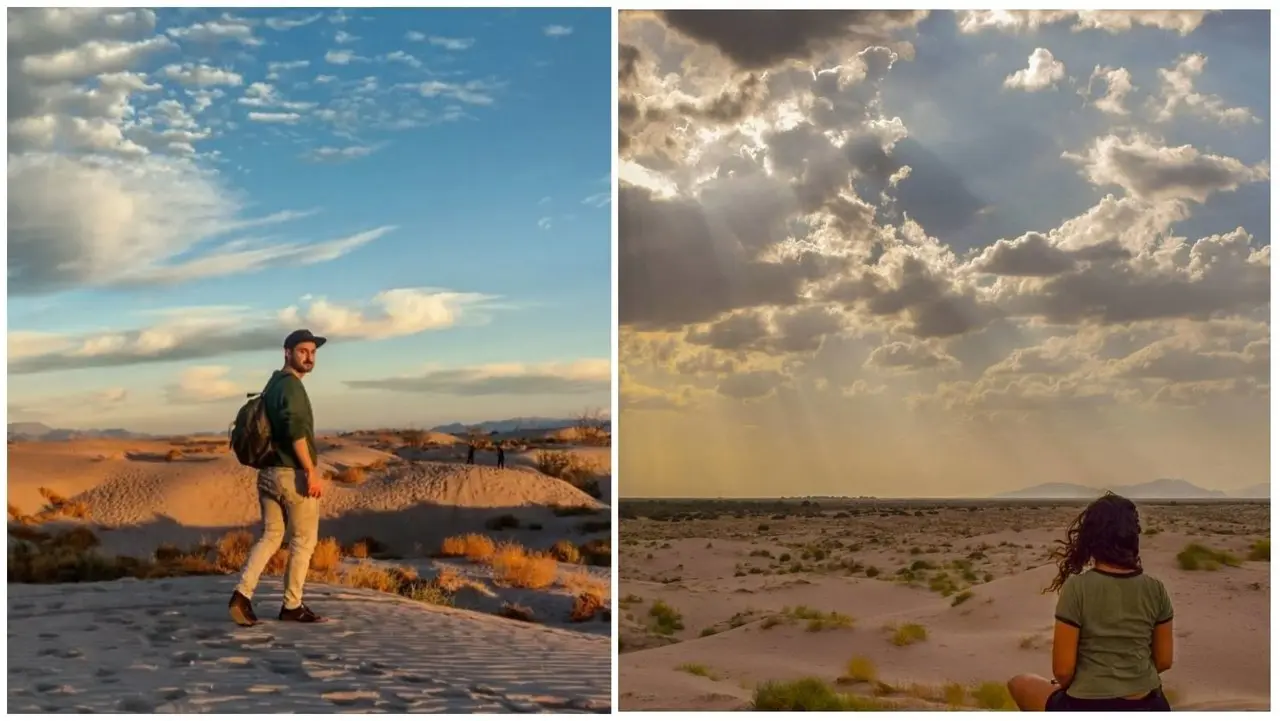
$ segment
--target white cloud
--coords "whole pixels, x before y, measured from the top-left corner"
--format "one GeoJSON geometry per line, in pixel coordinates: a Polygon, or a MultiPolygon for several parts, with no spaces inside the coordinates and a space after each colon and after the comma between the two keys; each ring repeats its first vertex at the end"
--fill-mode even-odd
{"type": "Polygon", "coordinates": [[[408,31],[405,36],[408,41],[415,42],[419,42],[424,41],[427,37],[425,34],[417,31],[408,31]]]}
{"type": "Polygon", "coordinates": [[[601,208],[608,206],[611,202],[612,194],[609,190],[604,192],[596,193],[585,198],[581,202],[592,207],[601,208]]]}
{"type": "Polygon", "coordinates": [[[301,116],[296,113],[281,113],[259,112],[248,112],[248,119],[255,122],[278,124],[294,124],[301,120],[301,116]]]}
{"type": "Polygon", "coordinates": [[[335,35],[335,41],[341,44],[353,43],[361,39],[360,37],[339,29],[335,35]]]}
{"type": "Polygon", "coordinates": [[[569,35],[573,33],[573,28],[568,26],[558,25],[548,25],[543,28],[544,35],[551,37],[561,37],[569,35]]]}
{"type": "Polygon", "coordinates": [[[397,50],[383,56],[384,59],[391,62],[399,62],[415,68],[421,68],[423,63],[415,57],[403,51],[397,50]]]}
{"type": "Polygon", "coordinates": [[[1094,80],[1101,79],[1105,83],[1106,91],[1104,95],[1096,99],[1093,104],[1096,108],[1105,113],[1117,115],[1128,115],[1129,111],[1124,106],[1124,98],[1134,90],[1131,75],[1127,69],[1096,66],[1083,93],[1086,98],[1090,96],[1094,80]]]}
{"type": "Polygon", "coordinates": [[[475,38],[455,38],[436,36],[431,36],[428,41],[433,45],[451,51],[462,51],[471,48],[475,42],[475,38]]]}
{"type": "Polygon", "coordinates": [[[368,380],[345,381],[348,388],[382,390],[400,393],[421,393],[462,396],[507,395],[563,395],[607,392],[611,382],[611,366],[608,359],[583,359],[569,362],[492,364],[464,367],[431,367],[424,374],[368,380]]]}
{"type": "Polygon", "coordinates": [[[1203,203],[1215,192],[1230,192],[1244,184],[1269,180],[1269,166],[1265,161],[1251,167],[1234,158],[1204,153],[1189,145],[1167,147],[1147,135],[1135,134],[1125,139],[1112,134],[1098,138],[1085,154],[1064,153],[1063,157],[1080,164],[1084,176],[1097,186],[1118,185],[1135,198],[1149,201],[1190,200],[1203,203]]]}
{"type": "Polygon", "coordinates": [[[307,151],[303,157],[314,162],[338,162],[352,160],[368,156],[377,150],[377,146],[359,145],[350,145],[352,146],[340,147],[324,146],[307,151]]]}
{"type": "Polygon", "coordinates": [[[198,23],[182,28],[170,28],[167,32],[172,37],[200,44],[217,44],[225,42],[234,42],[247,46],[260,46],[263,41],[253,35],[252,27],[247,21],[235,19],[225,15],[222,19],[203,23],[198,23]]]}
{"type": "Polygon", "coordinates": [[[537,227],[542,230],[546,231],[551,229],[552,225],[552,218],[548,217],[541,217],[537,222],[537,227]]]}
{"type": "Polygon", "coordinates": [[[328,50],[324,57],[327,63],[338,65],[347,65],[354,61],[362,59],[353,52],[348,50],[328,50]]]}
{"type": "Polygon", "coordinates": [[[425,97],[433,97],[442,96],[451,98],[464,103],[478,105],[490,105],[494,103],[492,92],[496,89],[494,85],[481,81],[469,81],[465,83],[455,83],[433,80],[416,85],[420,94],[425,97]]]}
{"type": "Polygon", "coordinates": [[[1065,77],[1065,66],[1061,61],[1057,61],[1049,50],[1042,48],[1036,48],[1028,59],[1028,68],[1019,70],[1004,79],[1003,87],[1011,89],[1021,89],[1029,92],[1033,92],[1046,89],[1054,86],[1065,77]]]}
{"type": "Polygon", "coordinates": [[[1171,120],[1182,110],[1211,119],[1225,125],[1262,122],[1248,108],[1227,106],[1222,98],[1216,95],[1204,95],[1194,91],[1194,82],[1203,72],[1207,59],[1203,54],[1191,53],[1182,56],[1172,69],[1159,69],[1162,103],[1154,98],[1150,101],[1156,109],[1156,120],[1161,123],[1171,120]]]}
{"type": "Polygon", "coordinates": [[[159,323],[141,328],[108,331],[79,335],[27,334],[25,354],[10,360],[10,374],[28,374],[59,370],[116,367],[149,363],[214,358],[241,352],[277,350],[286,334],[303,326],[330,339],[331,344],[406,336],[452,327],[473,316],[483,322],[483,312],[493,296],[425,288],[387,290],[362,305],[346,305],[314,297],[273,314],[225,308],[188,308],[179,313],[165,313],[159,323]]]}
{"type": "Polygon", "coordinates": [[[267,79],[272,80],[277,80],[283,73],[294,70],[309,67],[311,62],[307,60],[296,60],[292,61],[273,61],[268,63],[268,72],[267,79]]]}
{"type": "Polygon", "coordinates": [[[241,75],[230,70],[202,64],[186,63],[181,65],[169,65],[164,67],[161,72],[166,77],[187,86],[205,87],[222,85],[227,86],[239,86],[244,82],[241,75]]]}
{"type": "Polygon", "coordinates": [[[284,31],[308,25],[320,19],[321,15],[320,12],[312,15],[299,18],[287,18],[281,17],[269,18],[265,21],[265,25],[272,30],[280,31],[284,31]]]}
{"type": "Polygon", "coordinates": [[[1114,34],[1131,30],[1136,26],[1147,26],[1172,31],[1185,36],[1198,28],[1205,16],[1213,11],[1188,10],[1184,11],[1128,11],[1106,10],[1033,10],[1019,11],[997,10],[957,10],[958,25],[961,33],[977,33],[989,28],[1015,32],[1032,30],[1070,20],[1076,20],[1072,30],[1098,29],[1114,34]]]}
{"type": "Polygon", "coordinates": [[[169,402],[180,404],[210,403],[239,398],[244,399],[247,393],[258,389],[248,388],[226,377],[231,369],[224,366],[196,366],[184,370],[180,375],[177,383],[166,386],[165,393],[169,402]]]}

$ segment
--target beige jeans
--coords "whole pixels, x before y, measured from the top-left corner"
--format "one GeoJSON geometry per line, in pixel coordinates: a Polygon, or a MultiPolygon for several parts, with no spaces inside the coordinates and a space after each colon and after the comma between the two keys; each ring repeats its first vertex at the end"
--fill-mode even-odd
{"type": "Polygon", "coordinates": [[[307,483],[305,473],[299,469],[283,467],[272,467],[259,470],[257,482],[264,532],[250,552],[236,590],[251,599],[262,573],[272,557],[281,546],[287,534],[289,538],[289,554],[284,587],[284,607],[291,609],[300,605],[311,558],[318,541],[319,521],[319,499],[306,496],[307,483]]]}

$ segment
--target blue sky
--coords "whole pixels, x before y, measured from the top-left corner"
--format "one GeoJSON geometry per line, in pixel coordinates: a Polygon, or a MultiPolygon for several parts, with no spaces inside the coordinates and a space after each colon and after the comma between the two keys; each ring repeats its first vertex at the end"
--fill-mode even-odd
{"type": "Polygon", "coordinates": [[[619,422],[626,430],[620,453],[623,497],[833,495],[977,497],[1052,481],[1099,487],[1178,477],[1211,489],[1230,490],[1268,481],[1270,465],[1270,19],[1267,11],[841,11],[719,12],[714,20],[681,12],[626,12],[618,18],[621,49],[619,196],[619,422]]]}
{"type": "Polygon", "coordinates": [[[279,342],[295,326],[331,336],[308,383],[322,428],[435,423],[529,414],[566,414],[609,405],[610,307],[610,18],[608,10],[36,10],[10,10],[9,421],[34,420],[64,427],[122,426],[152,432],[221,428],[280,361],[279,342]]]}

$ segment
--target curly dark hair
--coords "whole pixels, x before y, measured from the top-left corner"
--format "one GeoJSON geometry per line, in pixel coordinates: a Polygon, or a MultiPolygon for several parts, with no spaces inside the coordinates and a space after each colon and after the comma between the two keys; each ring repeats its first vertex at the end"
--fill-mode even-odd
{"type": "Polygon", "coordinates": [[[1057,541],[1058,546],[1051,556],[1057,560],[1058,574],[1046,592],[1058,592],[1069,577],[1083,571],[1089,562],[1100,562],[1126,569],[1142,570],[1139,549],[1141,530],[1137,509],[1134,503],[1128,499],[1108,491],[1085,508],[1068,528],[1065,540],[1057,541]]]}

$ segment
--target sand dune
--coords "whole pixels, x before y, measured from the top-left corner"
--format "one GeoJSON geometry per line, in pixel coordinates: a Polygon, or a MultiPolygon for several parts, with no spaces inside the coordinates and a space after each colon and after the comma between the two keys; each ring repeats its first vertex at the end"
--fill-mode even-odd
{"type": "MultiPolygon", "coordinates": [[[[51,586],[9,586],[8,710],[12,713],[55,712],[267,713],[284,709],[294,713],[353,711],[412,712],[608,711],[610,687],[609,639],[563,631],[462,610],[429,607],[390,595],[335,587],[313,586],[308,595],[335,621],[317,627],[269,621],[248,630],[228,624],[225,613],[225,581],[217,578],[190,578],[167,581],[129,581],[51,586]]],[[[266,579],[261,593],[279,595],[278,581],[266,579]]]]}
{"type": "MultiPolygon", "coordinates": [[[[576,487],[521,463],[509,468],[407,459],[404,447],[373,447],[344,436],[320,440],[322,469],[333,473],[361,469],[347,481],[330,479],[322,503],[321,535],[375,553],[378,558],[346,558],[324,578],[350,584],[352,570],[383,578],[387,567],[401,568],[447,590],[447,607],[412,601],[396,595],[310,582],[307,598],[323,613],[341,617],[341,622],[305,629],[274,624],[243,631],[231,624],[224,608],[235,580],[229,576],[35,586],[10,584],[10,710],[324,711],[329,710],[608,710],[610,676],[609,567],[581,565],[608,551],[608,508],[576,487]],[[478,533],[497,542],[510,541],[536,552],[563,545],[567,554],[526,581],[499,574],[497,563],[435,558],[445,537],[478,533]],[[583,615],[576,606],[585,592],[600,603],[583,615]],[[33,621],[49,607],[58,612],[33,621]]],[[[259,520],[254,471],[239,465],[221,440],[18,442],[9,447],[9,499],[13,548],[17,532],[25,538],[84,525],[101,541],[95,553],[149,559],[162,544],[184,549],[214,542],[239,529],[257,530],[259,520]],[[75,513],[39,513],[52,495],[75,513]]],[[[272,619],[279,599],[279,579],[266,577],[256,597],[259,614],[272,619]]]]}
{"type": "MultiPolygon", "coordinates": [[[[886,706],[920,709],[983,705],[975,693],[991,694],[1016,672],[1048,674],[1054,596],[1040,593],[1055,573],[1047,558],[1049,542],[1060,534],[1076,508],[938,508],[881,516],[882,511],[836,519],[837,511],[793,507],[790,513],[734,516],[708,511],[677,521],[626,519],[620,530],[621,613],[620,701],[622,710],[733,709],[749,707],[757,684],[811,677],[824,679],[840,691],[873,699],[886,706]],[[906,623],[921,626],[925,638],[895,646],[894,635],[906,623]],[[660,600],[679,615],[679,627],[653,605],[660,600]],[[953,699],[943,697],[948,683],[964,686],[953,699]],[[854,659],[866,681],[847,678],[854,659]]],[[[1143,556],[1147,571],[1163,579],[1174,599],[1178,644],[1175,667],[1163,677],[1179,707],[1204,709],[1269,708],[1269,562],[1249,562],[1215,571],[1183,571],[1174,558],[1188,543],[1197,542],[1245,557],[1253,540],[1270,535],[1266,504],[1232,507],[1156,506],[1142,510],[1156,534],[1144,537],[1143,556]]]]}

